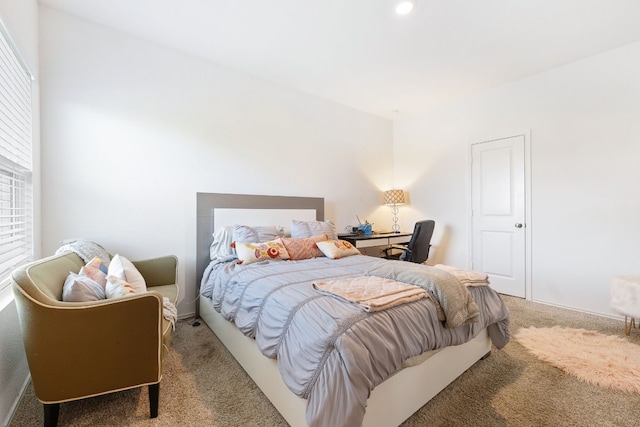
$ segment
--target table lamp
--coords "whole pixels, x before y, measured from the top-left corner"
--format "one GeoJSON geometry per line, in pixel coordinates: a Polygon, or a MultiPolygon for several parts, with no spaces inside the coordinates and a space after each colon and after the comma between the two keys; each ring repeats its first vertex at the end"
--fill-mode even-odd
{"type": "Polygon", "coordinates": [[[406,203],[404,191],[399,189],[391,189],[393,190],[388,190],[383,193],[384,201],[384,205],[392,206],[393,222],[393,226],[392,228],[394,233],[400,233],[398,222],[398,206],[406,203]]]}

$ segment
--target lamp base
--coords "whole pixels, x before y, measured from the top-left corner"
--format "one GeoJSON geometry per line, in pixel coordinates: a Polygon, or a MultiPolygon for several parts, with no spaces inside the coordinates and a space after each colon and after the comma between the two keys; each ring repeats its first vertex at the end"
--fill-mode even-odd
{"type": "Polygon", "coordinates": [[[398,215],[398,209],[396,205],[393,205],[392,211],[393,217],[393,225],[392,227],[393,233],[400,233],[400,228],[398,224],[398,218],[397,213],[398,215]]]}

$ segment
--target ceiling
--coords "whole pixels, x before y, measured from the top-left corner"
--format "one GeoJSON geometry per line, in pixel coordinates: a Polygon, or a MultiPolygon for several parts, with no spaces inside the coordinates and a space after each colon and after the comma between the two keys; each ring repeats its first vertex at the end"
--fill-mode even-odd
{"type": "Polygon", "coordinates": [[[405,117],[455,99],[627,44],[640,40],[640,0],[418,0],[413,14],[401,17],[394,14],[394,0],[38,0],[43,4],[87,20],[209,60],[240,72],[324,98],[359,110],[390,119],[405,117]]]}

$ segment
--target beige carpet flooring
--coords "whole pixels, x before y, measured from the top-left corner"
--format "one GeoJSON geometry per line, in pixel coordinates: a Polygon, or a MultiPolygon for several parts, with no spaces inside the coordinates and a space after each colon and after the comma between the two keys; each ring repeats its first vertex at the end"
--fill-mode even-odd
{"type": "MultiPolygon", "coordinates": [[[[585,383],[539,360],[513,339],[503,350],[493,350],[491,357],[477,363],[405,422],[402,427],[431,426],[635,426],[640,425],[640,395],[607,389],[585,383]]],[[[62,404],[58,426],[287,426],[285,422],[212,333],[204,324],[197,327],[191,326],[194,319],[178,322],[170,352],[166,361],[163,380],[161,384],[159,417],[149,420],[147,389],[143,388],[62,404]]],[[[623,323],[616,320],[593,316],[504,296],[511,313],[511,329],[514,334],[518,328],[529,326],[545,327],[556,325],[594,330],[602,333],[621,336],[636,344],[640,344],[640,331],[636,329],[628,339],[623,332],[623,323]]],[[[9,426],[38,426],[43,424],[42,409],[29,385],[9,426]]]]}

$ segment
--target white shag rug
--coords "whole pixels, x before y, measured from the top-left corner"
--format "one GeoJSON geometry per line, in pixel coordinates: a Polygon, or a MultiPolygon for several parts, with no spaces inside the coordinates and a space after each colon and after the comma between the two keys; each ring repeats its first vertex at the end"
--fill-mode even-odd
{"type": "Polygon", "coordinates": [[[516,340],[531,353],[546,362],[589,383],[633,393],[640,393],[640,346],[631,343],[622,338],[616,336],[604,335],[594,331],[566,328],[557,326],[549,328],[521,328],[515,335],[516,340]]]}

